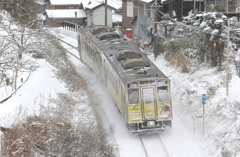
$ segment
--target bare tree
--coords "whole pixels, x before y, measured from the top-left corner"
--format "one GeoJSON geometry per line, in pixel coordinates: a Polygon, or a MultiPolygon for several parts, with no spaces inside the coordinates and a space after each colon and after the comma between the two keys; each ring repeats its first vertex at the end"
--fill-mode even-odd
{"type": "Polygon", "coordinates": [[[0,29],[1,33],[0,40],[0,76],[1,74],[0,81],[0,86],[3,82],[5,76],[6,78],[6,71],[15,71],[15,77],[17,77],[17,71],[25,70],[30,71],[34,70],[36,67],[33,62],[25,58],[23,58],[23,54],[26,54],[33,51],[34,45],[35,42],[39,42],[41,36],[40,34],[42,29],[38,29],[38,21],[36,13],[35,5],[34,4],[34,0],[0,0],[0,29]]]}

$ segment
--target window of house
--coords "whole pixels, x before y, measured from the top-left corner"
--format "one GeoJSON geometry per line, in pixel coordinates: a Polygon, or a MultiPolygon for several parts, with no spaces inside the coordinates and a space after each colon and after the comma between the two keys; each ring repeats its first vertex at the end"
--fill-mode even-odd
{"type": "Polygon", "coordinates": [[[127,17],[133,17],[133,9],[134,11],[133,6],[133,1],[131,0],[129,1],[127,1],[127,17]]]}

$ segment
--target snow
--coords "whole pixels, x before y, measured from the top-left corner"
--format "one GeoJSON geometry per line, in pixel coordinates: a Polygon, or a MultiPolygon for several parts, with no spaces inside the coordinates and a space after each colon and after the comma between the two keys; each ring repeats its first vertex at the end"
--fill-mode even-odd
{"type": "MultiPolygon", "coordinates": [[[[224,88],[224,79],[225,72],[210,68],[206,65],[200,65],[197,71],[190,73],[181,73],[180,69],[169,64],[161,54],[155,61],[153,54],[148,54],[149,57],[156,65],[160,69],[171,79],[171,90],[173,101],[173,129],[158,133],[167,150],[170,157],[203,157],[205,156],[220,157],[223,148],[230,150],[232,152],[231,157],[240,157],[239,143],[240,111],[239,107],[240,99],[239,95],[240,91],[240,80],[233,70],[233,76],[230,82],[229,96],[226,96],[226,88],[224,88]],[[201,95],[207,93],[207,98],[205,108],[205,134],[203,138],[202,117],[202,112],[201,95]],[[211,125],[214,119],[217,124],[211,125]],[[221,134],[223,130],[227,130],[225,134],[221,134]],[[224,121],[229,117],[228,121],[224,121]]],[[[67,92],[63,84],[56,77],[54,73],[54,68],[43,59],[37,61],[40,66],[38,70],[31,73],[29,78],[23,85],[7,102],[0,104],[0,126],[10,126],[13,121],[14,114],[20,106],[27,110],[27,114],[32,114],[38,111],[38,103],[44,103],[45,98],[54,97],[57,92],[67,92]]],[[[97,76],[91,72],[89,68],[70,56],[69,59],[76,65],[78,72],[82,74],[87,82],[88,86],[91,87],[91,91],[95,93],[100,100],[103,109],[106,117],[106,125],[110,125],[112,129],[112,133],[119,148],[120,157],[145,157],[145,155],[138,136],[134,134],[130,134],[127,129],[124,121],[114,104],[113,100],[105,87],[99,80],[97,76]]],[[[66,41],[77,46],[76,33],[65,30],[59,29],[62,38],[66,41]]],[[[1,100],[6,96],[5,89],[1,90],[1,100]]],[[[74,54],[78,55],[77,51],[62,45],[74,54]]],[[[156,149],[150,157],[159,156],[158,152],[156,149]]],[[[148,141],[149,145],[154,143],[155,139],[148,141]]],[[[28,75],[22,77],[26,79],[28,75]]]]}
{"type": "MultiPolygon", "coordinates": [[[[40,67],[38,70],[31,73],[28,80],[23,85],[8,101],[1,104],[0,105],[0,126],[4,126],[8,127],[12,124],[17,112],[18,108],[21,107],[28,112],[26,113],[28,114],[33,114],[38,112],[39,103],[43,103],[44,98],[54,97],[57,92],[66,92],[64,86],[59,80],[55,78],[54,71],[53,67],[48,63],[44,60],[39,60],[38,63],[40,67]]],[[[2,94],[1,97],[2,100],[4,98],[2,94]]],[[[4,93],[2,90],[1,94],[4,93]]],[[[20,79],[19,81],[18,85],[19,83],[20,85],[20,79]]]]}
{"type": "Polygon", "coordinates": [[[143,2],[149,3],[153,1],[154,0],[140,0],[143,2]]]}
{"type": "MultiPolygon", "coordinates": [[[[108,0],[108,5],[112,7],[117,10],[119,10],[122,6],[122,2],[118,0],[108,0]]],[[[86,8],[91,9],[92,9],[106,2],[102,0],[94,0],[96,1],[91,1],[91,4],[87,5],[86,8]]]]}
{"type": "Polygon", "coordinates": [[[85,12],[83,10],[77,9],[58,9],[54,10],[46,10],[46,12],[49,18],[81,18],[85,18],[86,16],[85,12]],[[77,17],[75,15],[75,13],[77,13],[77,17]]]}
{"type": "Polygon", "coordinates": [[[212,35],[216,35],[220,32],[218,31],[220,30],[216,29],[212,31],[211,34],[212,35]]]}
{"type": "Polygon", "coordinates": [[[112,15],[112,22],[122,22],[122,15],[114,13],[112,15]]]}
{"type": "Polygon", "coordinates": [[[89,2],[88,0],[50,0],[51,5],[72,5],[70,4],[75,5],[80,5],[80,3],[83,3],[83,5],[89,2]]]}

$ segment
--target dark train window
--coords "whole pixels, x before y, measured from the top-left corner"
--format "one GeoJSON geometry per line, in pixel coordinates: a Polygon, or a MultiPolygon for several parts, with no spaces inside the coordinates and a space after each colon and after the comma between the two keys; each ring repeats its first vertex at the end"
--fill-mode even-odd
{"type": "Polygon", "coordinates": [[[158,87],[158,102],[161,103],[165,102],[169,102],[169,99],[168,86],[162,86],[158,87]]]}
{"type": "Polygon", "coordinates": [[[139,96],[138,89],[128,89],[128,93],[129,105],[138,105],[139,104],[138,100],[139,102],[139,96]]]}

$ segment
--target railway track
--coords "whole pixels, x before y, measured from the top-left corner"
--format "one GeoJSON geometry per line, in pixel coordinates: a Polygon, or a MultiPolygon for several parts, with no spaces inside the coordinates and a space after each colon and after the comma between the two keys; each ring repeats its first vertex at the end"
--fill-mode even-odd
{"type": "Polygon", "coordinates": [[[169,157],[169,154],[162,141],[159,135],[157,133],[155,134],[151,134],[139,135],[140,140],[143,147],[144,153],[145,151],[145,156],[148,157],[157,157],[161,156],[162,157],[169,157]]]}

